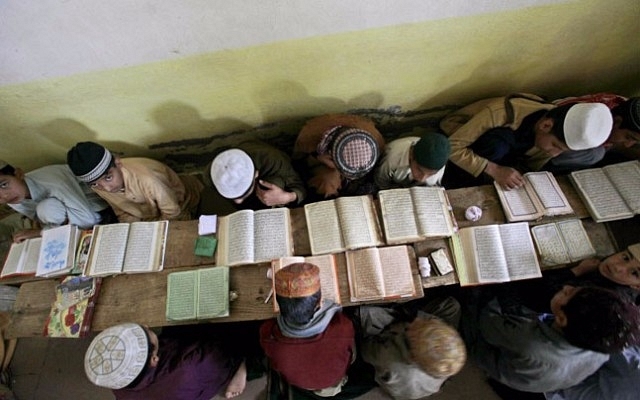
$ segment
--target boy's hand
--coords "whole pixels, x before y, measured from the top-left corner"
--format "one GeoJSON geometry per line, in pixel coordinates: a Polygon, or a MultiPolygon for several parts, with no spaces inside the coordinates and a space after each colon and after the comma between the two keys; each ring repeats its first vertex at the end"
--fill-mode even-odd
{"type": "Polygon", "coordinates": [[[577,266],[571,268],[571,270],[575,276],[580,276],[588,273],[597,270],[600,263],[600,260],[596,258],[590,258],[582,260],[577,266]]]}
{"type": "Polygon", "coordinates": [[[486,167],[484,171],[486,173],[494,179],[503,189],[508,190],[515,189],[520,187],[524,185],[524,179],[520,173],[516,170],[514,168],[501,166],[492,162],[489,162],[486,167]]]}
{"type": "Polygon", "coordinates": [[[262,180],[258,180],[259,185],[256,188],[256,194],[260,201],[267,206],[278,206],[285,205],[297,199],[297,195],[292,192],[288,192],[274,184],[262,180]]]}
{"type": "Polygon", "coordinates": [[[41,232],[43,232],[39,229],[31,229],[29,230],[25,230],[17,232],[13,235],[13,240],[16,244],[17,243],[21,242],[27,239],[41,236],[41,232]]]}

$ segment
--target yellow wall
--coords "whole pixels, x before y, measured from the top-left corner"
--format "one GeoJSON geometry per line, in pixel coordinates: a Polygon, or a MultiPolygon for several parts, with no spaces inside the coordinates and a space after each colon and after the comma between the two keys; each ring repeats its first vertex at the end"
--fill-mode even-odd
{"type": "Polygon", "coordinates": [[[367,108],[385,110],[399,105],[403,111],[422,109],[448,104],[459,104],[483,97],[517,91],[527,91],[554,97],[604,91],[633,95],[640,93],[640,49],[638,45],[640,5],[637,0],[580,0],[571,2],[479,16],[450,19],[290,41],[237,50],[224,51],[169,61],[35,82],[0,88],[0,158],[27,169],[55,162],[63,162],[67,149],[77,141],[86,140],[98,141],[125,155],[145,155],[157,157],[184,148],[184,141],[152,151],[149,146],[187,139],[218,135],[293,118],[299,118],[325,113],[367,108]]]}

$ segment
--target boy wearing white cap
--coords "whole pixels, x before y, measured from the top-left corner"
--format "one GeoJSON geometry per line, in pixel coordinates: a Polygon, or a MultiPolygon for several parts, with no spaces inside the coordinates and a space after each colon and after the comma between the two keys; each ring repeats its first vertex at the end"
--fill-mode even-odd
{"type": "Polygon", "coordinates": [[[445,117],[440,124],[441,129],[448,135],[451,145],[450,161],[475,178],[484,173],[505,189],[512,189],[522,186],[524,182],[522,174],[513,167],[524,161],[528,170],[539,170],[551,159],[569,150],[584,150],[598,147],[606,140],[613,125],[613,119],[610,111],[605,105],[598,103],[587,103],[557,107],[536,96],[523,94],[518,94],[509,96],[482,100],[471,104],[445,117]]]}
{"type": "Polygon", "coordinates": [[[231,398],[240,395],[246,386],[246,366],[243,359],[230,353],[206,326],[184,327],[167,327],[159,337],[149,328],[133,323],[125,323],[105,329],[93,339],[85,354],[84,361],[85,372],[89,380],[96,385],[111,389],[117,400],[132,400],[136,399],[155,400],[167,399],[178,400],[208,400],[215,396],[226,387],[225,398],[231,398]]]}
{"type": "MultiPolygon", "coordinates": [[[[216,192],[214,196],[220,196],[232,205],[229,211],[236,209],[259,209],[269,207],[285,206],[291,204],[299,204],[304,200],[306,193],[302,180],[291,164],[289,157],[277,148],[257,140],[249,140],[241,143],[236,147],[220,152],[205,169],[204,174],[205,184],[216,192]]],[[[222,214],[219,210],[215,210],[217,214],[222,214]]]]}
{"type": "Polygon", "coordinates": [[[83,229],[89,229],[102,221],[103,217],[107,217],[108,205],[98,197],[85,185],[78,182],[73,174],[66,165],[50,165],[25,173],[19,168],[15,168],[6,162],[0,159],[0,204],[6,204],[13,209],[33,221],[34,229],[21,229],[13,235],[14,241],[21,241],[31,237],[40,236],[41,231],[40,227],[45,228],[59,226],[67,223],[76,225],[83,229]]]}
{"type": "Polygon", "coordinates": [[[148,158],[120,158],[113,155],[108,149],[94,142],[79,142],[67,152],[67,162],[77,179],[87,184],[111,206],[120,222],[167,220],[189,220],[195,216],[203,185],[194,175],[178,175],[164,163],[148,158]]]}

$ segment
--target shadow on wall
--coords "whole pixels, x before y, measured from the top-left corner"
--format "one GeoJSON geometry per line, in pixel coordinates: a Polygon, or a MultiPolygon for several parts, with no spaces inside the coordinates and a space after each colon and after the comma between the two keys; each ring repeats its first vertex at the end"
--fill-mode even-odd
{"type": "MultiPolygon", "coordinates": [[[[87,141],[93,141],[98,142],[118,156],[136,156],[146,152],[145,148],[134,144],[118,141],[108,141],[102,140],[98,141],[96,132],[90,129],[81,123],[72,119],[60,118],[48,122],[41,126],[38,131],[41,140],[48,142],[60,149],[60,153],[65,157],[68,150],[78,142],[87,141]]],[[[66,163],[66,160],[61,161],[66,163]]]]}

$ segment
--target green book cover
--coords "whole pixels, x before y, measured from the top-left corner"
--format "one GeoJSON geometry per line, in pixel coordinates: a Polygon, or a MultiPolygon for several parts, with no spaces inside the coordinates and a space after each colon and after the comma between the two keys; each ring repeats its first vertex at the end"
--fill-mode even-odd
{"type": "Polygon", "coordinates": [[[195,255],[200,256],[209,257],[213,257],[216,249],[217,243],[217,239],[212,236],[200,236],[196,239],[195,246],[195,255]]]}
{"type": "Polygon", "coordinates": [[[229,266],[217,266],[209,268],[169,273],[167,285],[166,317],[168,321],[207,319],[229,316],[229,266]]]}

